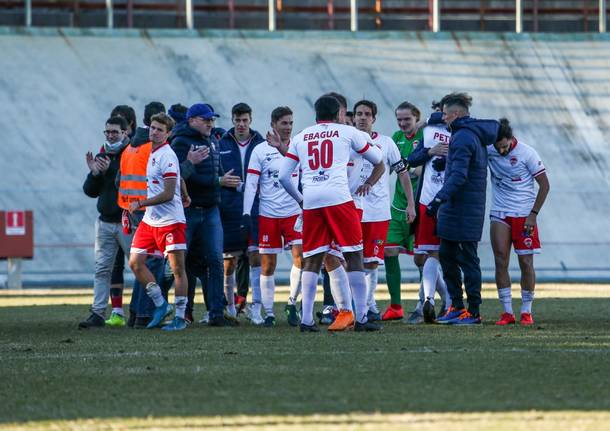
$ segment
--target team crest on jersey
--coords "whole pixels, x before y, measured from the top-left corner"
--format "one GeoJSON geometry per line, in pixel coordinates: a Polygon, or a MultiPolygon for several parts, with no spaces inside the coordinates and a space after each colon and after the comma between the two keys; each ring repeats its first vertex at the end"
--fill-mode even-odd
{"type": "Polygon", "coordinates": [[[169,233],[166,237],[166,241],[167,243],[172,244],[174,242],[174,238],[172,233],[169,233]]]}
{"type": "Polygon", "coordinates": [[[414,140],[416,141],[413,141],[413,146],[414,150],[419,144],[419,141],[418,140],[414,140]]]}
{"type": "Polygon", "coordinates": [[[532,238],[528,237],[526,238],[525,238],[523,242],[526,247],[531,249],[533,244],[532,238]]]}
{"type": "Polygon", "coordinates": [[[510,165],[514,167],[515,166],[517,165],[518,161],[518,159],[514,156],[510,158],[510,165]]]}
{"type": "Polygon", "coordinates": [[[152,166],[155,166],[156,164],[156,160],[153,156],[152,162],[152,166]]]}

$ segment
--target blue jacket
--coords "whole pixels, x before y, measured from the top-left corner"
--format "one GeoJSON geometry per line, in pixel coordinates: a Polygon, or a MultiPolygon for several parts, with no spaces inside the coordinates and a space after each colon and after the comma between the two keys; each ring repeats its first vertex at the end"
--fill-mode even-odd
{"type": "Polygon", "coordinates": [[[437,225],[437,235],[443,239],[464,242],[481,240],[485,214],[487,175],[487,146],[495,144],[500,124],[494,120],[479,120],[468,117],[462,117],[455,120],[451,125],[452,136],[447,157],[444,186],[435,196],[443,201],[439,209],[437,225]]]}
{"type": "Polygon", "coordinates": [[[212,207],[220,204],[220,191],[219,176],[221,175],[220,168],[220,156],[217,142],[213,136],[209,139],[190,127],[187,122],[182,122],[177,125],[170,138],[170,144],[177,156],[180,163],[182,177],[184,178],[191,201],[191,206],[196,207],[212,207]],[[192,145],[199,146],[206,146],[210,148],[210,157],[195,165],[185,159],[192,145]]]}
{"type": "MultiPolygon", "coordinates": [[[[237,141],[234,134],[234,128],[232,128],[224,134],[219,143],[221,167],[225,173],[233,169],[232,175],[240,176],[243,183],[245,183],[247,174],[247,169],[253,149],[257,145],[265,140],[257,131],[251,130],[251,140],[246,152],[244,164],[244,169],[242,170],[241,156],[237,141]]],[[[238,229],[242,219],[243,209],[243,191],[239,191],[234,188],[221,187],[221,215],[224,226],[228,231],[238,229]]],[[[257,193],[253,206],[252,216],[255,221],[258,217],[259,201],[257,193]]]]}

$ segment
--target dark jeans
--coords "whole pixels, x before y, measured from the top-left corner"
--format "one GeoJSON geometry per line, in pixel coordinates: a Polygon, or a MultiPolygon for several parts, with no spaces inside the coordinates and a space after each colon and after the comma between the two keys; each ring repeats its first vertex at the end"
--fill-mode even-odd
{"type": "Polygon", "coordinates": [[[478,242],[458,242],[441,239],[439,255],[445,281],[452,300],[453,307],[460,308],[464,308],[462,284],[462,272],[468,303],[468,311],[473,314],[478,315],[481,302],[481,276],[480,261],[477,254],[478,242]]]}
{"type": "Polygon", "coordinates": [[[330,281],[328,273],[326,269],[322,267],[321,273],[322,271],[323,281],[323,294],[324,292],[323,301],[323,305],[326,306],[334,306],[335,304],[330,287],[330,281]]]}
{"type": "Polygon", "coordinates": [[[248,255],[246,251],[242,255],[237,258],[236,274],[237,294],[243,297],[247,297],[249,289],[249,272],[250,268],[248,255]]]}
{"type": "Polygon", "coordinates": [[[187,265],[186,269],[189,282],[189,291],[192,290],[194,295],[196,280],[195,276],[200,274],[202,284],[207,292],[207,303],[209,307],[209,315],[210,319],[223,315],[224,305],[223,277],[224,273],[223,264],[223,230],[218,207],[203,208],[199,207],[190,207],[185,209],[187,225],[187,248],[190,254],[191,244],[196,249],[201,250],[201,259],[191,257],[187,259],[187,265]],[[207,271],[200,270],[205,266],[207,271]]]}

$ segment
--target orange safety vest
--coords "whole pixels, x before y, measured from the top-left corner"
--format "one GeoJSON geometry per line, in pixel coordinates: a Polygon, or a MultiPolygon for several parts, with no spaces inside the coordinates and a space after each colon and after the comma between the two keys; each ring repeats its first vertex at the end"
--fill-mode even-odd
{"type": "Polygon", "coordinates": [[[122,154],[120,164],[120,181],[118,193],[118,205],[124,209],[129,209],[129,204],[134,201],[147,199],[147,180],[146,173],[148,160],[152,149],[152,143],[148,142],[135,148],[130,145],[126,147],[122,154]]]}

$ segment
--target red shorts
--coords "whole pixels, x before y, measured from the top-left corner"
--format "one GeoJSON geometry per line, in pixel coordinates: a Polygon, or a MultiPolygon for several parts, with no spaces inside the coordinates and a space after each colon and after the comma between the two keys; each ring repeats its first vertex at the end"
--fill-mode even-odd
{"type": "Polygon", "coordinates": [[[426,215],[426,205],[419,204],[418,222],[415,234],[415,240],[414,244],[415,252],[421,254],[430,251],[438,251],[440,248],[440,238],[435,234],[436,230],[436,218],[426,215]]]}
{"type": "Polygon", "coordinates": [[[282,252],[284,248],[293,245],[302,243],[302,235],[294,230],[294,225],[299,215],[295,215],[284,218],[272,218],[263,216],[259,216],[259,228],[258,245],[260,254],[278,254],[282,252]]]}
{"type": "Polygon", "coordinates": [[[362,223],[364,255],[364,263],[368,263],[375,262],[379,264],[384,264],[384,245],[389,226],[389,220],[385,221],[367,222],[362,223]]]}
{"type": "Polygon", "coordinates": [[[303,209],[303,256],[308,257],[319,253],[326,252],[330,249],[333,240],[342,252],[348,252],[359,251],[363,249],[362,232],[359,213],[355,207],[353,201],[349,201],[342,204],[332,206],[313,209],[303,209]]]}
{"type": "Polygon", "coordinates": [[[511,239],[516,255],[540,254],[541,250],[541,245],[537,226],[535,226],[533,232],[529,235],[525,233],[524,228],[526,217],[505,217],[503,218],[492,215],[490,218],[492,222],[496,222],[501,223],[507,226],[511,229],[511,239]]]}
{"type": "Polygon", "coordinates": [[[138,226],[133,238],[131,246],[130,253],[164,256],[169,252],[177,250],[187,250],[186,239],[186,223],[177,223],[161,227],[154,227],[149,225],[142,221],[138,226]]]}

